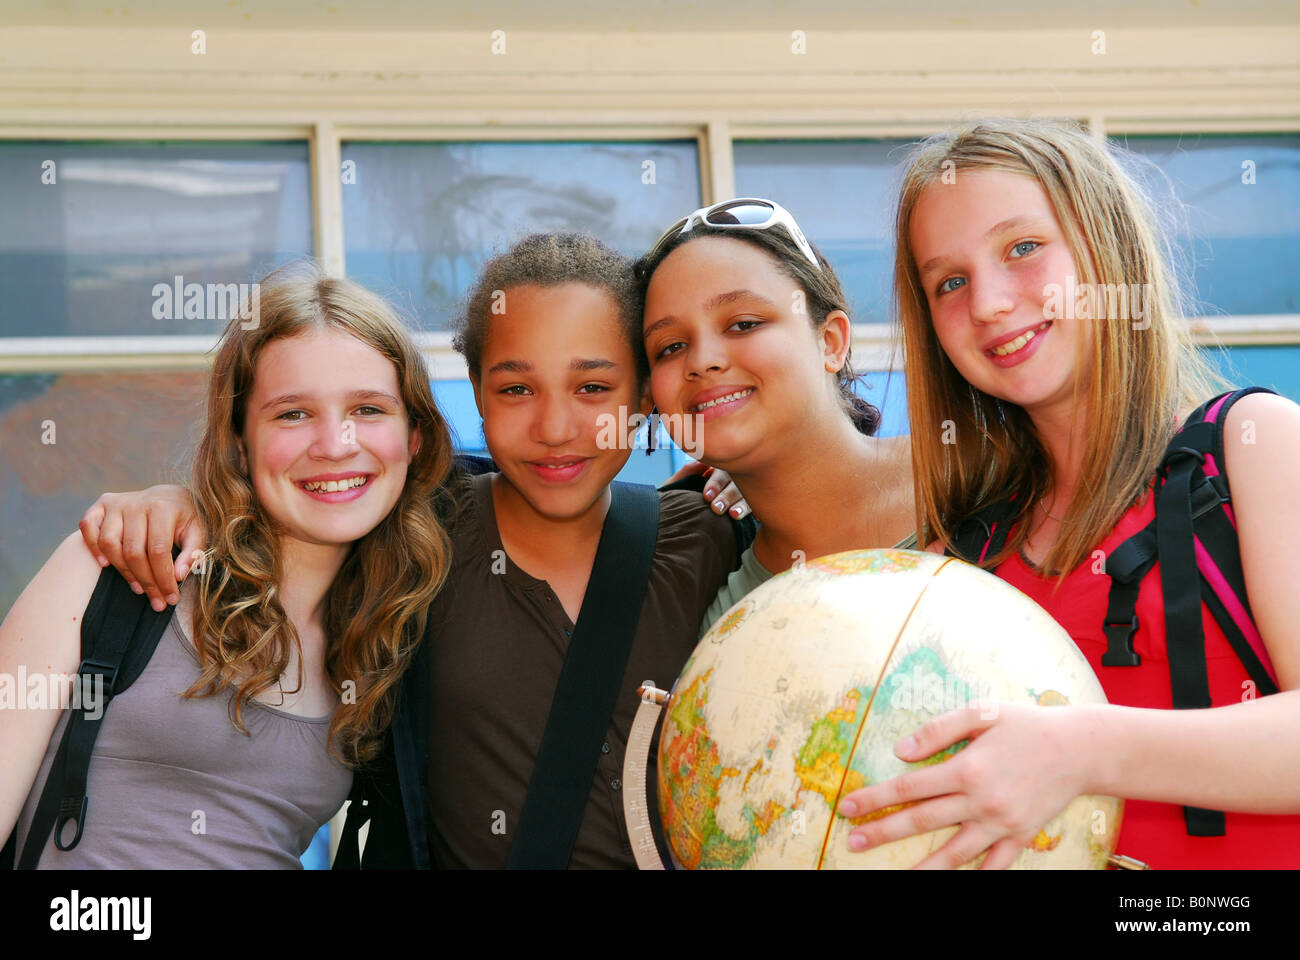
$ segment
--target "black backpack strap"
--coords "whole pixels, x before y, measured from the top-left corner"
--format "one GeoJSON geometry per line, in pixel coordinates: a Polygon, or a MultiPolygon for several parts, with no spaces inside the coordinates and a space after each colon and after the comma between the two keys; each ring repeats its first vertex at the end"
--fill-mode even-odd
{"type": "Polygon", "coordinates": [[[1107,610],[1103,626],[1108,645],[1101,659],[1102,666],[1139,666],[1142,660],[1133,647],[1133,639],[1138,627],[1136,608],[1141,583],[1156,561],[1156,525],[1153,519],[1144,529],[1119,545],[1105,558],[1105,571],[1111,580],[1107,610]]]}
{"type": "Polygon", "coordinates": [[[978,566],[986,557],[995,556],[1004,548],[1012,524],[1018,512],[1018,506],[1014,496],[991,504],[964,519],[956,526],[950,547],[946,554],[978,566]]]}
{"type": "Polygon", "coordinates": [[[563,664],[508,861],[509,868],[567,868],[587,805],[599,751],[609,726],[639,622],[658,533],[659,503],[657,491],[652,487],[616,482],[596,553],[590,580],[563,664]]]}
{"type": "Polygon", "coordinates": [[[106,568],[100,575],[83,620],[81,634],[82,659],[76,681],[82,694],[91,698],[85,708],[69,711],[68,721],[37,806],[23,850],[17,857],[18,869],[35,869],[44,849],[52,830],[59,850],[71,850],[81,841],[88,807],[87,777],[94,744],[110,701],[130,686],[148,663],[174,610],[169,604],[160,613],[152,610],[147,595],[136,595],[114,568],[106,568]],[[65,826],[70,822],[76,825],[72,836],[65,841],[65,826]]]}
{"type": "MultiPolygon", "coordinates": [[[[1205,458],[1198,443],[1173,448],[1166,454],[1165,463],[1168,473],[1157,495],[1156,510],[1156,532],[1164,605],[1165,635],[1169,661],[1173,705],[1174,709],[1198,709],[1211,707],[1205,649],[1200,609],[1201,593],[1196,557],[1191,511],[1191,489],[1193,475],[1205,458]]],[[[1223,812],[1184,806],[1187,833],[1193,836],[1222,836],[1225,831],[1223,812]]],[[[1210,424],[1202,423],[1180,430],[1180,437],[1190,434],[1195,437],[1210,431],[1210,424]]]]}

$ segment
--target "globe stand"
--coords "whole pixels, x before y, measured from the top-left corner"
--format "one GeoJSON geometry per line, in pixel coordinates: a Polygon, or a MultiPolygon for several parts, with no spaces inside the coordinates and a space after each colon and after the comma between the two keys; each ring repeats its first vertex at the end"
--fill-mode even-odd
{"type": "Polygon", "coordinates": [[[625,818],[634,855],[639,869],[646,870],[665,870],[657,849],[651,826],[651,816],[647,801],[647,774],[650,749],[662,709],[670,699],[670,693],[654,686],[652,681],[647,681],[638,688],[638,695],[641,701],[630,732],[623,768],[623,794],[625,818]]]}

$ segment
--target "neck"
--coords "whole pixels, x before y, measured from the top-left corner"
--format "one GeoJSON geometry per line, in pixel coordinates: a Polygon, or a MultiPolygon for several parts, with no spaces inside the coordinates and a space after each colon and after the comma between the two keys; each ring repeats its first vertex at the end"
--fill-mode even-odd
{"type": "Polygon", "coordinates": [[[510,544],[526,544],[530,555],[570,557],[575,551],[598,543],[611,500],[611,491],[607,485],[589,509],[574,517],[554,518],[539,513],[501,473],[492,476],[493,505],[499,533],[509,553],[510,544]]]}
{"type": "Polygon", "coordinates": [[[304,628],[322,629],[324,621],[324,605],[326,594],[342,566],[350,548],[346,545],[320,545],[284,538],[281,542],[283,576],[278,590],[280,604],[301,635],[304,628]]]}
{"type": "Polygon", "coordinates": [[[779,445],[780,455],[767,462],[730,471],[761,525],[754,546],[756,557],[764,567],[775,573],[789,569],[795,561],[853,549],[880,546],[877,510],[860,508],[873,502],[871,485],[881,479],[880,441],[862,435],[847,417],[837,410],[834,415],[809,420],[821,426],[779,445]]]}
{"type": "Polygon", "coordinates": [[[1049,504],[1053,504],[1051,512],[1061,517],[1070,503],[1079,484],[1086,447],[1088,418],[1085,407],[1081,405],[1063,405],[1043,410],[1027,411],[1048,457],[1050,476],[1049,504]]]}

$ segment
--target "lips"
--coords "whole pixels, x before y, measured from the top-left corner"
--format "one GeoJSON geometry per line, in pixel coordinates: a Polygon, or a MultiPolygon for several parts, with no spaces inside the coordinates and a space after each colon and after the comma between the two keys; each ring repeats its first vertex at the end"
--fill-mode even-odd
{"type": "Polygon", "coordinates": [[[297,485],[308,492],[325,493],[337,493],[364,486],[369,482],[370,474],[328,474],[297,481],[297,485]]]}
{"type": "Polygon", "coordinates": [[[701,392],[693,397],[689,406],[690,413],[700,413],[721,405],[743,399],[753,393],[755,388],[738,386],[724,386],[701,392]]]}
{"type": "Polygon", "coordinates": [[[1023,348],[1039,334],[1046,331],[1052,324],[1051,320],[1041,322],[1024,327],[1004,335],[986,344],[983,348],[985,352],[1001,357],[1008,356],[1023,348]]]}
{"type": "Polygon", "coordinates": [[[592,459],[588,457],[572,455],[568,456],[553,456],[525,462],[538,478],[547,483],[568,483],[580,476],[592,459]]]}

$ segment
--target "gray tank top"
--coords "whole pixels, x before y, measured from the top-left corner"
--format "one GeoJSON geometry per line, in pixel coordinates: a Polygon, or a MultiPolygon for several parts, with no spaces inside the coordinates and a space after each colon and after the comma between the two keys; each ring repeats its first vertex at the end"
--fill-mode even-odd
{"type": "MultiPolygon", "coordinates": [[[[178,695],[198,679],[199,661],[190,636],[195,591],[188,581],[182,588],[180,601],[148,665],[128,690],[113,699],[106,710],[89,766],[87,819],[81,841],[72,851],[59,851],[50,837],[39,862],[39,869],[255,868],[301,869],[300,859],[318,828],[337,812],[351,791],[352,771],[326,753],[330,717],[305,718],[253,701],[242,713],[250,737],[237,731],[228,717],[229,692],[188,700],[178,695]]],[[[63,712],[17,824],[17,840],[21,850],[68,718],[63,712]]]]}

